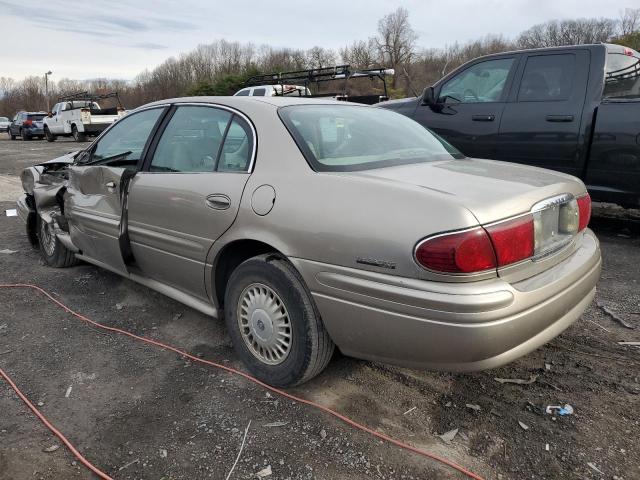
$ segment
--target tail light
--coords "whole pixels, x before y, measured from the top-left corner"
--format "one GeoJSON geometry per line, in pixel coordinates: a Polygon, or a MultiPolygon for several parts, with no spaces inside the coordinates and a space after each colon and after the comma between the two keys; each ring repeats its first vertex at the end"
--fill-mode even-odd
{"type": "Polygon", "coordinates": [[[471,273],[496,268],[496,258],[491,241],[486,231],[481,226],[465,231],[441,235],[427,239],[419,244],[415,252],[415,257],[419,264],[428,269],[448,273],[471,273]]]}
{"type": "Polygon", "coordinates": [[[578,208],[579,214],[579,224],[578,231],[584,230],[588,225],[590,220],[591,214],[591,201],[589,193],[577,199],[578,208]]]}
{"type": "Polygon", "coordinates": [[[419,243],[415,251],[415,259],[422,266],[430,270],[446,273],[469,274],[507,266],[532,258],[539,258],[557,251],[569,244],[578,232],[584,230],[589,222],[591,211],[591,201],[588,194],[576,199],[571,194],[564,194],[540,202],[533,207],[531,213],[483,227],[476,227],[468,230],[433,236],[419,243]]]}

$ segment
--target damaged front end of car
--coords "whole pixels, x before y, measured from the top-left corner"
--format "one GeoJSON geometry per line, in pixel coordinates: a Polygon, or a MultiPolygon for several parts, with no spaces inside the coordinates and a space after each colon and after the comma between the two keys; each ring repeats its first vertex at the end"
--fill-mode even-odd
{"type": "Polygon", "coordinates": [[[73,252],[79,252],[70,239],[68,222],[65,217],[65,196],[69,178],[69,166],[74,163],[75,159],[79,152],[73,152],[52,160],[24,169],[21,174],[21,181],[25,193],[18,198],[17,205],[18,216],[25,222],[28,239],[34,248],[38,248],[40,242],[41,230],[46,231],[52,238],[56,238],[69,250],[73,252]],[[44,223],[44,229],[39,229],[39,222],[44,223]]]}

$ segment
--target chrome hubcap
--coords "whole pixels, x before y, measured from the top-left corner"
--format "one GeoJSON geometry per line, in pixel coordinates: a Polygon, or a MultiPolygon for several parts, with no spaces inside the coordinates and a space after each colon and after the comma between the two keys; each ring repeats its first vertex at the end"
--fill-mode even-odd
{"type": "Polygon", "coordinates": [[[40,231],[40,241],[47,255],[52,256],[55,250],[55,238],[51,231],[49,226],[46,222],[42,221],[40,231]]]}
{"type": "Polygon", "coordinates": [[[270,365],[276,365],[282,363],[290,353],[292,334],[291,323],[285,305],[274,290],[264,284],[254,283],[245,288],[239,298],[237,313],[238,324],[242,338],[252,354],[263,363],[270,365]]]}

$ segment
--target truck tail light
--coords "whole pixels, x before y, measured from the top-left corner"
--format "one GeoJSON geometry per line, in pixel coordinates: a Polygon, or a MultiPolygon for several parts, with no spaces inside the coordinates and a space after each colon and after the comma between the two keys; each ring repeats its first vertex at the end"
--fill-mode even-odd
{"type": "Polygon", "coordinates": [[[578,231],[581,231],[585,229],[589,223],[591,215],[591,201],[589,193],[577,199],[579,214],[579,224],[578,231]]]}
{"type": "Polygon", "coordinates": [[[447,273],[472,273],[496,268],[496,257],[491,241],[486,231],[481,226],[469,230],[436,236],[426,239],[418,245],[415,251],[415,257],[418,263],[427,269],[447,273]]]}

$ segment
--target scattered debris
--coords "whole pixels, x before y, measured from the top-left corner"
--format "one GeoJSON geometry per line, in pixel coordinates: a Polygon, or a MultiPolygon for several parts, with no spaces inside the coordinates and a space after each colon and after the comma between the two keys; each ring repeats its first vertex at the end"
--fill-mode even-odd
{"type": "Polygon", "coordinates": [[[275,421],[277,422],[267,423],[269,424],[264,424],[263,427],[281,427],[286,425],[289,424],[289,421],[275,421]]]}
{"type": "Polygon", "coordinates": [[[122,310],[124,306],[124,305],[120,303],[116,303],[115,306],[116,310],[122,310]]]}
{"type": "Polygon", "coordinates": [[[167,450],[165,449],[159,449],[159,452],[160,458],[167,458],[168,454],[167,450]]]}
{"type": "Polygon", "coordinates": [[[0,326],[0,330],[6,329],[9,326],[6,323],[1,325],[0,326]]]}
{"type": "Polygon", "coordinates": [[[326,439],[327,435],[326,431],[323,429],[321,429],[320,434],[320,436],[322,440],[326,439]]]}
{"type": "Polygon", "coordinates": [[[403,413],[403,415],[406,415],[411,412],[415,410],[416,410],[417,407],[415,406],[411,408],[403,413]]]}
{"type": "Polygon", "coordinates": [[[10,353],[14,351],[15,350],[8,350],[0,352],[0,355],[2,355],[10,353]]]}
{"type": "Polygon", "coordinates": [[[45,451],[43,452],[50,453],[54,452],[60,448],[60,446],[56,444],[53,445],[42,450],[45,451]]]}
{"type": "Polygon", "coordinates": [[[38,403],[37,401],[37,406],[41,407],[44,406],[44,402],[40,401],[38,403]]]}
{"type": "Polygon", "coordinates": [[[630,329],[634,329],[635,327],[629,324],[621,317],[613,311],[606,306],[600,303],[601,302],[596,302],[597,307],[599,308],[606,314],[619,323],[624,327],[630,329]]]}
{"type": "Polygon", "coordinates": [[[550,451],[550,447],[548,443],[545,444],[545,449],[546,451],[550,451]]]}
{"type": "Polygon", "coordinates": [[[620,344],[618,345],[635,346],[640,346],[640,342],[634,341],[621,341],[616,343],[620,344]]]}
{"type": "Polygon", "coordinates": [[[69,398],[70,395],[72,390],[72,386],[69,386],[66,391],[65,394],[65,398],[69,398]]]}
{"type": "Polygon", "coordinates": [[[552,366],[551,363],[545,363],[545,369],[546,371],[550,371],[552,366]]]}
{"type": "Polygon", "coordinates": [[[124,465],[117,470],[120,471],[121,471],[137,463],[139,463],[140,460],[138,459],[136,459],[124,465]]]}
{"type": "Polygon", "coordinates": [[[592,320],[588,319],[585,320],[589,321],[589,322],[594,324],[603,330],[609,333],[611,333],[611,331],[598,323],[592,320]]]}
{"type": "Polygon", "coordinates": [[[570,415],[574,413],[574,410],[572,406],[568,404],[563,405],[565,406],[553,406],[551,405],[546,407],[546,413],[549,414],[556,414],[560,416],[570,415]]]}
{"type": "Polygon", "coordinates": [[[597,466],[592,462],[588,462],[587,465],[592,469],[598,473],[604,475],[604,472],[603,472],[597,468],[597,466]]]}
{"type": "Polygon", "coordinates": [[[450,444],[457,434],[459,430],[459,428],[458,428],[451,430],[442,434],[443,435],[438,435],[445,443],[450,444]]]}
{"type": "Polygon", "coordinates": [[[529,428],[529,426],[524,423],[523,422],[519,420],[518,423],[523,430],[528,430],[529,428]]]}
{"type": "Polygon", "coordinates": [[[172,317],[172,321],[177,321],[181,318],[183,314],[181,313],[177,313],[172,317]]]}
{"type": "Polygon", "coordinates": [[[272,470],[270,465],[269,465],[255,474],[260,479],[267,477],[271,475],[272,475],[272,470]]]}
{"type": "Polygon", "coordinates": [[[475,404],[471,404],[467,403],[466,406],[466,407],[475,411],[481,411],[481,407],[479,405],[475,404]]]}
{"type": "Polygon", "coordinates": [[[14,217],[18,216],[17,211],[17,209],[6,209],[5,212],[7,217],[14,217]]]}
{"type": "Polygon", "coordinates": [[[497,417],[501,418],[502,416],[502,414],[495,409],[492,408],[490,411],[491,414],[497,417]]]}
{"type": "MultiPolygon", "coordinates": [[[[245,445],[247,435],[251,424],[251,420],[250,419],[245,430],[242,442],[236,458],[233,465],[232,466],[225,479],[225,480],[229,480],[239,460],[245,445]]],[[[268,393],[266,394],[270,396],[268,393]]]]}
{"type": "Polygon", "coordinates": [[[494,378],[494,380],[502,384],[506,384],[507,383],[525,385],[534,383],[537,379],[538,375],[533,374],[535,375],[530,375],[529,380],[521,379],[496,378],[494,378]]]}
{"type": "Polygon", "coordinates": [[[4,250],[0,250],[0,254],[12,254],[17,253],[17,251],[8,249],[2,249],[4,250]]]}

